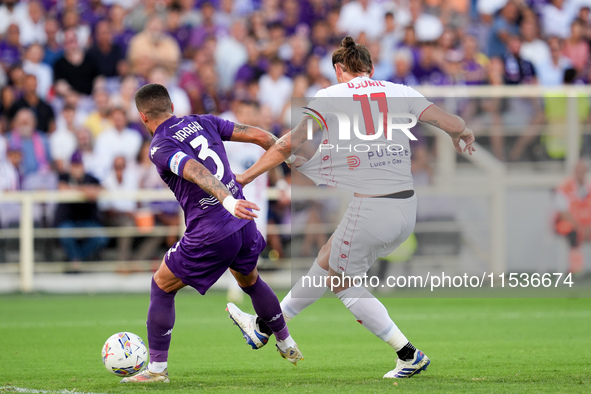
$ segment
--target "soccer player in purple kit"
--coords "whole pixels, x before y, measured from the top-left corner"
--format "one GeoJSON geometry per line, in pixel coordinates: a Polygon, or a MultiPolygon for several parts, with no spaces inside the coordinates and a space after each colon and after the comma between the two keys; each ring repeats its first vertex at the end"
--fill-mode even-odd
{"type": "Polygon", "coordinates": [[[136,91],[135,100],[141,119],[153,138],[150,148],[150,157],[160,175],[175,195],[185,214],[186,230],[184,236],[165,254],[162,264],[152,278],[147,324],[150,363],[146,369],[134,376],[122,379],[121,383],[150,382],[169,382],[167,367],[168,352],[175,318],[174,299],[178,290],[187,285],[204,294],[229,268],[244,292],[250,296],[256,313],[273,331],[277,340],[277,348],[281,356],[294,364],[303,358],[285,323],[278,299],[271,289],[258,275],[256,267],[258,256],[266,245],[253,220],[256,216],[252,209],[259,210],[256,205],[243,199],[242,189],[231,171],[222,141],[227,140],[255,143],[266,149],[274,145],[277,137],[259,128],[226,121],[212,115],[193,115],[177,118],[173,113],[174,108],[167,90],[163,85],[149,84],[136,91]]]}

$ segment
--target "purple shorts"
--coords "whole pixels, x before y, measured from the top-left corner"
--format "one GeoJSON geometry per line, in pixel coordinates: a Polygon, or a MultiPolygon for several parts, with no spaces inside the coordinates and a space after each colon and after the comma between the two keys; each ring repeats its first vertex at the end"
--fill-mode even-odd
{"type": "Polygon", "coordinates": [[[194,288],[203,295],[223,274],[229,268],[247,276],[257,265],[258,257],[266,246],[266,242],[256,227],[254,220],[250,222],[227,237],[213,244],[190,248],[179,242],[172,247],[165,255],[165,261],[170,271],[184,283],[194,288]]]}

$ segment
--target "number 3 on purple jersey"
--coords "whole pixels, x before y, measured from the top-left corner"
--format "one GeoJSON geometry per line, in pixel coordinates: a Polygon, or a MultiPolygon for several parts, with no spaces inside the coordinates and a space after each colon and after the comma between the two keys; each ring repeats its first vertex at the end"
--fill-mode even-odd
{"type": "Polygon", "coordinates": [[[196,149],[201,146],[201,150],[199,151],[198,158],[204,161],[208,158],[212,158],[216,166],[216,171],[214,175],[218,180],[221,180],[224,174],[224,167],[222,162],[220,158],[217,153],[209,148],[208,142],[205,136],[201,135],[191,140],[190,144],[192,148],[196,149]]]}

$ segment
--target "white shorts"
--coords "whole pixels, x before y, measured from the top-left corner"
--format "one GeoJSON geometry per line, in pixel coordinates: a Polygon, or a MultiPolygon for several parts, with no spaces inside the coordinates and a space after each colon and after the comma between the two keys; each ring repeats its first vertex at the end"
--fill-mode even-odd
{"type": "Polygon", "coordinates": [[[344,274],[348,276],[364,276],[377,258],[387,256],[409,237],[415,228],[417,200],[415,195],[406,199],[375,198],[354,197],[344,215],[333,236],[329,261],[330,268],[339,274],[344,274]]]}

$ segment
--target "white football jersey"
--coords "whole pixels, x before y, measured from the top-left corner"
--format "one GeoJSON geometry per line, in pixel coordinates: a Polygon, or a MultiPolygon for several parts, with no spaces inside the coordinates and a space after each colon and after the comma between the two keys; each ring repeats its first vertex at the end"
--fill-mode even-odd
{"type": "Polygon", "coordinates": [[[378,81],[365,77],[357,77],[346,83],[337,84],[319,91],[304,111],[312,116],[309,122],[315,121],[322,124],[322,137],[312,157],[297,169],[319,185],[323,184],[363,194],[388,194],[413,189],[413,182],[411,172],[411,156],[409,140],[412,136],[411,126],[415,124],[424,110],[433,105],[424,96],[410,87],[385,81],[378,81]],[[415,116],[414,124],[412,117],[407,114],[415,116]]]}

